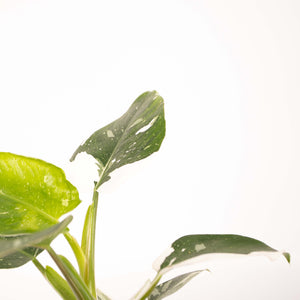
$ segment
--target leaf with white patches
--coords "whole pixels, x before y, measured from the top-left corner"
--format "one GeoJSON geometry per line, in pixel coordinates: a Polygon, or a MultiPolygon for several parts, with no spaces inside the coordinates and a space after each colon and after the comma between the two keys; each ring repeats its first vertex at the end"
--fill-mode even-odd
{"type": "MultiPolygon", "coordinates": [[[[2,258],[0,258],[0,269],[7,269],[20,267],[30,261],[42,252],[43,250],[33,247],[26,247],[25,249],[19,250],[12,254],[10,254],[2,258]]],[[[0,239],[0,245],[3,240],[3,238],[0,239]]]]}
{"type": "Polygon", "coordinates": [[[165,282],[157,286],[156,286],[147,299],[150,300],[160,300],[176,292],[180,289],[193,278],[203,271],[201,270],[199,271],[195,271],[183,274],[165,282]]]}
{"type": "Polygon", "coordinates": [[[259,253],[268,255],[274,253],[282,254],[289,263],[290,257],[288,253],[281,253],[262,242],[248,237],[237,235],[211,235],[190,235],[182,237],[175,241],[167,253],[155,261],[153,265],[154,269],[162,274],[177,266],[190,263],[192,259],[197,258],[206,254],[244,254],[259,253]]]}
{"type": "Polygon", "coordinates": [[[72,220],[72,216],[68,216],[65,220],[46,229],[34,233],[26,234],[15,236],[10,236],[0,235],[0,269],[6,268],[15,268],[21,266],[30,261],[34,258],[41,252],[43,248],[49,245],[54,238],[65,230],[68,225],[72,220]]]}
{"type": "Polygon", "coordinates": [[[64,214],[75,208],[80,202],[77,189],[67,180],[63,171],[59,168],[51,164],[41,160],[17,155],[10,153],[0,152],[0,235],[17,235],[36,232],[47,228],[57,223],[59,218],[64,214]]]}
{"type": "Polygon", "coordinates": [[[165,135],[164,105],[163,100],[155,90],[151,92],[147,92],[138,97],[123,116],[93,134],[76,150],[71,159],[72,162],[79,153],[85,152],[93,156],[98,162],[100,178],[97,187],[106,181],[110,179],[109,174],[118,168],[124,165],[129,164],[147,157],[159,149],[165,135]]]}

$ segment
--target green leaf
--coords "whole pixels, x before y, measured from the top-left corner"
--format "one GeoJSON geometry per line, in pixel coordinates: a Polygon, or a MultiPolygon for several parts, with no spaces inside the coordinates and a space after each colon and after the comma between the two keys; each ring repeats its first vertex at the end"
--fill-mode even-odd
{"type": "Polygon", "coordinates": [[[137,98],[126,113],[120,118],[101,129],[97,131],[92,135],[76,150],[71,159],[72,162],[78,153],[85,152],[93,156],[98,162],[100,177],[97,188],[106,181],[110,179],[109,174],[116,169],[124,165],[129,164],[147,157],[159,149],[165,135],[164,105],[163,100],[155,90],[151,92],[146,92],[137,98]]]}
{"type": "Polygon", "coordinates": [[[72,290],[64,278],[61,277],[54,269],[49,266],[46,266],[45,271],[45,276],[47,279],[55,289],[61,296],[64,300],[77,300],[77,299],[72,290]]]}
{"type": "Polygon", "coordinates": [[[49,245],[54,238],[65,230],[68,225],[72,219],[72,215],[63,220],[62,222],[52,226],[51,227],[38,232],[16,236],[0,236],[0,269],[7,268],[15,268],[20,266],[30,261],[38,255],[42,250],[41,248],[44,248],[49,245]]]}
{"type": "Polygon", "coordinates": [[[43,251],[44,250],[32,247],[28,247],[24,249],[17,251],[14,253],[0,258],[0,269],[7,269],[20,267],[30,261],[43,251]]]}
{"type": "Polygon", "coordinates": [[[75,208],[80,202],[77,189],[67,180],[64,173],[60,168],[41,160],[17,155],[9,153],[0,152],[0,234],[5,235],[11,235],[36,232],[49,227],[57,223],[59,217],[75,208]]]}
{"type": "Polygon", "coordinates": [[[200,271],[202,270],[198,271],[195,271],[183,274],[165,282],[155,287],[153,291],[151,293],[148,298],[148,300],[159,300],[164,298],[176,292],[192,279],[194,277],[203,271],[200,271]]]}
{"type": "MultiPolygon", "coordinates": [[[[180,264],[180,265],[189,261],[190,259],[198,257],[205,254],[218,253],[245,254],[249,254],[253,252],[278,252],[274,249],[262,242],[252,238],[236,235],[189,235],[180,238],[174,242],[168,252],[168,254],[161,257],[154,263],[154,268],[158,271],[163,273],[180,264]]],[[[286,253],[282,253],[288,261],[290,256],[286,253]]]]}

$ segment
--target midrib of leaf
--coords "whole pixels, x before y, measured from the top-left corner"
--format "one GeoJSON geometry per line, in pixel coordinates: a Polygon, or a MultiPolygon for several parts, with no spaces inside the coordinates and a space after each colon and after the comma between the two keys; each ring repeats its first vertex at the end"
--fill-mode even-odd
{"type": "Polygon", "coordinates": [[[3,191],[0,191],[1,196],[3,196],[8,201],[12,200],[17,202],[23,205],[28,208],[32,209],[32,210],[37,212],[44,216],[49,220],[55,223],[57,223],[57,219],[56,219],[50,215],[41,210],[35,206],[32,205],[28,203],[14,197],[10,195],[3,193],[3,191]]]}
{"type": "MultiPolygon", "coordinates": [[[[109,165],[113,158],[116,150],[121,142],[123,142],[125,134],[127,133],[128,129],[130,129],[132,124],[135,123],[131,121],[135,118],[135,117],[142,109],[146,104],[144,103],[133,115],[130,119],[126,126],[126,128],[124,128],[124,131],[119,139],[116,144],[105,166],[104,166],[102,161],[99,158],[98,160],[104,168],[102,169],[100,177],[98,182],[96,186],[95,185],[95,190],[96,190],[100,187],[102,179],[107,170],[109,165]]],[[[148,124],[152,121],[150,120],[148,124]]],[[[157,97],[157,93],[156,96],[154,97],[157,97]]],[[[145,127],[147,125],[146,123],[145,127]]]]}

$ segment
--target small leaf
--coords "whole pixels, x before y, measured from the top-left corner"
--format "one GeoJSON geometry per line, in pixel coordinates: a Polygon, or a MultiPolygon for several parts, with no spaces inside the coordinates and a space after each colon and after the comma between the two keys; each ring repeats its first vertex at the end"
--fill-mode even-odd
{"type": "Polygon", "coordinates": [[[44,247],[49,245],[54,238],[65,230],[68,225],[72,219],[71,215],[64,220],[60,223],[56,224],[51,227],[38,232],[16,236],[0,236],[0,269],[7,268],[15,268],[20,266],[30,261],[38,255],[43,250],[38,247],[44,248],[44,247]]]}
{"type": "Polygon", "coordinates": [[[80,202],[77,189],[67,180],[63,171],[57,167],[41,160],[17,155],[9,153],[0,152],[0,234],[5,235],[16,235],[35,232],[50,227],[58,222],[59,217],[75,208],[80,202]]]}
{"type": "MultiPolygon", "coordinates": [[[[165,272],[178,265],[184,263],[189,263],[190,259],[206,254],[217,253],[246,254],[249,254],[253,252],[278,252],[274,249],[262,242],[251,238],[237,235],[189,235],[180,238],[174,242],[169,250],[167,255],[165,255],[154,262],[154,266],[155,270],[165,272]]],[[[285,253],[284,255],[288,261],[288,257],[285,253]]]]}
{"type": "Polygon", "coordinates": [[[164,298],[176,292],[192,279],[194,277],[203,271],[200,271],[202,270],[198,271],[195,271],[183,274],[165,282],[155,287],[155,289],[153,290],[148,298],[148,300],[159,300],[164,298]]]}
{"type": "Polygon", "coordinates": [[[98,162],[100,177],[97,188],[106,181],[110,179],[109,174],[116,169],[124,165],[129,164],[147,157],[159,149],[165,135],[164,105],[163,100],[155,90],[151,92],[147,92],[138,97],[123,116],[101,129],[97,131],[92,135],[76,150],[71,159],[72,162],[79,152],[85,152],[93,156],[98,162]]]}

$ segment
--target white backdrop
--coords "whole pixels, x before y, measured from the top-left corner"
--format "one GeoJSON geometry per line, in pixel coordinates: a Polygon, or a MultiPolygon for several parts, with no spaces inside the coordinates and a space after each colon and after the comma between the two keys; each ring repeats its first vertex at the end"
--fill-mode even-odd
{"type": "MultiPolygon", "coordinates": [[[[70,181],[78,187],[83,202],[75,211],[71,230],[79,238],[85,210],[90,201],[92,181],[97,171],[92,161],[83,155],[71,165],[68,160],[77,146],[93,132],[122,115],[135,98],[144,91],[156,89],[165,99],[167,134],[161,150],[150,158],[115,172],[111,181],[103,186],[100,196],[96,267],[99,286],[114,299],[128,299],[151,274],[151,262],[170,244],[180,236],[195,233],[232,233],[246,235],[262,240],[276,249],[290,251],[293,263],[289,266],[282,258],[272,263],[265,258],[227,259],[207,264],[213,273],[201,275],[170,299],[209,300],[225,299],[262,300],[300,300],[300,240],[299,202],[300,192],[300,138],[300,70],[300,2],[296,0],[261,1],[215,0],[134,0],[120,1],[80,0],[0,0],[0,63],[1,139],[0,150],[41,158],[62,167],[70,181]]],[[[1,299],[59,299],[31,263],[17,270],[0,270],[1,299]]],[[[53,244],[58,253],[69,253],[68,246],[60,239],[53,244]]],[[[42,263],[51,263],[44,253],[41,257],[42,263]]]]}

